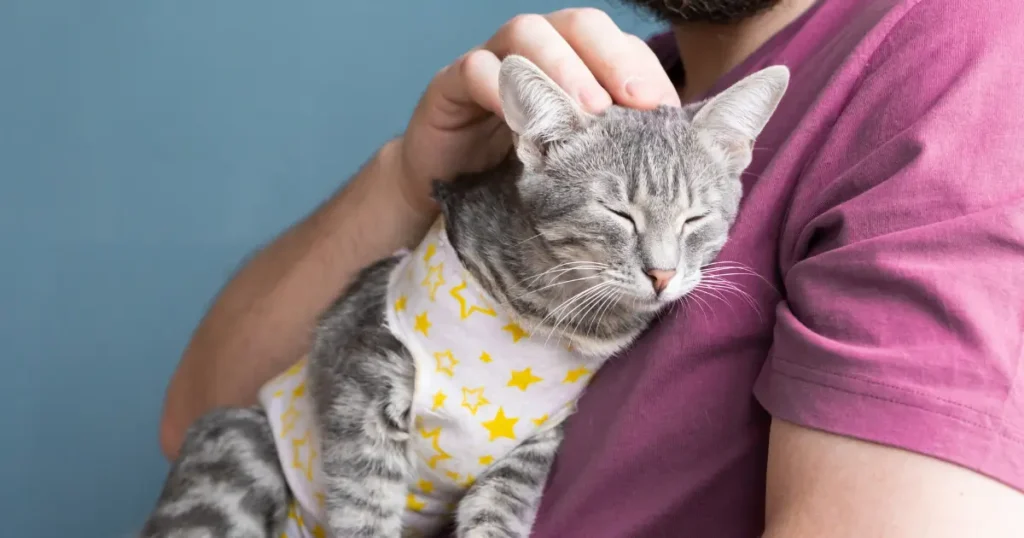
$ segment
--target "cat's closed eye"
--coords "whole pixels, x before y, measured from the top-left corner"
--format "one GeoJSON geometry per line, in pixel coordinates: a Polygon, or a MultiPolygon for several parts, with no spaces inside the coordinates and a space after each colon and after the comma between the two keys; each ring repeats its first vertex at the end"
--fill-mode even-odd
{"type": "Polygon", "coordinates": [[[633,217],[629,214],[623,211],[614,209],[606,205],[602,204],[602,207],[619,218],[625,221],[633,227],[634,232],[637,232],[637,226],[635,221],[633,217]]]}
{"type": "Polygon", "coordinates": [[[703,213],[701,214],[693,215],[686,218],[684,222],[678,227],[681,234],[688,229],[691,230],[696,226],[700,224],[708,215],[708,213],[703,213]]]}

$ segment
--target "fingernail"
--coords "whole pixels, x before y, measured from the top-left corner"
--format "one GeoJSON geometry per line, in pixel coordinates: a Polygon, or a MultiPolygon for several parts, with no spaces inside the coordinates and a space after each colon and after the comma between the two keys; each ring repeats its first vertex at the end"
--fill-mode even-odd
{"type": "Polygon", "coordinates": [[[645,83],[643,79],[639,77],[633,77],[626,80],[625,87],[626,94],[631,98],[637,101],[644,102],[650,102],[656,100],[657,96],[651,87],[645,83]]]}
{"type": "Polygon", "coordinates": [[[581,89],[578,96],[579,100],[586,110],[593,113],[601,112],[606,108],[611,105],[611,100],[607,93],[603,91],[595,91],[587,89],[581,89]]]}

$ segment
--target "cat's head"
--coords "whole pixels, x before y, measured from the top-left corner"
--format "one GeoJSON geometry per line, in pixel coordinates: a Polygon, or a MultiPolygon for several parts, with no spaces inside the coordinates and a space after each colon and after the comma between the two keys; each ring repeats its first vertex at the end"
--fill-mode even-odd
{"type": "Polygon", "coordinates": [[[788,69],[774,66],[752,75],[708,101],[682,109],[665,107],[649,112],[613,107],[598,117],[584,113],[571,98],[533,64],[521,57],[508,57],[500,70],[500,87],[505,119],[515,134],[517,155],[525,168],[518,187],[537,230],[560,262],[589,261],[605,265],[601,273],[638,302],[654,306],[675,300],[693,288],[700,277],[700,267],[710,262],[723,246],[738,208],[742,192],[740,175],[751,161],[753,144],[780,101],[788,85],[788,69]]]}
{"type": "MultiPolygon", "coordinates": [[[[701,280],[701,267],[712,261],[725,243],[743,192],[739,176],[751,161],[753,144],[787,90],[789,70],[780,66],[761,70],[701,104],[641,111],[614,106],[597,116],[584,112],[573,99],[527,59],[512,55],[503,61],[498,79],[504,117],[512,131],[519,168],[508,201],[494,208],[478,202],[475,230],[461,230],[464,242],[490,234],[467,255],[479,261],[478,270],[505,302],[518,297],[532,298],[529,304],[511,304],[516,310],[536,312],[535,317],[562,305],[563,314],[571,317],[568,299],[588,292],[591,298],[615,297],[612,307],[595,298],[591,303],[605,306],[605,317],[651,314],[692,290],[701,280]],[[523,212],[521,220],[501,214],[510,211],[523,212]],[[506,229],[486,230],[487,225],[506,229]],[[528,220],[529,226],[515,226],[528,220]]],[[[585,294],[577,300],[579,312],[588,312],[585,294]]]]}

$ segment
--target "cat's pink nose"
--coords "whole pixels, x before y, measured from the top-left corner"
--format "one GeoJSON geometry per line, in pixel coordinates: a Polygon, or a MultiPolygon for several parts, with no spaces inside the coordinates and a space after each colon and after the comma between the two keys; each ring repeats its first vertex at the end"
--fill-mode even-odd
{"type": "Polygon", "coordinates": [[[669,270],[651,269],[646,271],[647,274],[651,281],[656,293],[660,293],[666,289],[670,281],[676,274],[676,270],[669,270]]]}

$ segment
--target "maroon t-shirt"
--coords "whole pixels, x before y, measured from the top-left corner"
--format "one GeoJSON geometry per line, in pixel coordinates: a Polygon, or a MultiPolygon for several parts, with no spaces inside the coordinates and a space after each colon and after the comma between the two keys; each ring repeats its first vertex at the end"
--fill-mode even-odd
{"type": "MultiPolygon", "coordinates": [[[[765,280],[735,271],[721,272],[755,302],[721,290],[692,298],[659,321],[629,352],[612,360],[597,374],[570,423],[537,518],[534,536],[542,538],[664,537],[753,538],[762,532],[768,433],[772,415],[806,426],[903,448],[959,464],[1024,490],[1024,80],[1024,1],[974,2],[963,0],[828,0],[809,11],[721,81],[715,93],[749,73],[772,64],[786,64],[792,71],[791,89],[760,139],[744,181],[745,195],[739,217],[720,259],[749,267],[765,280]]],[[[669,35],[651,41],[669,69],[681,73],[669,35]]]]}

